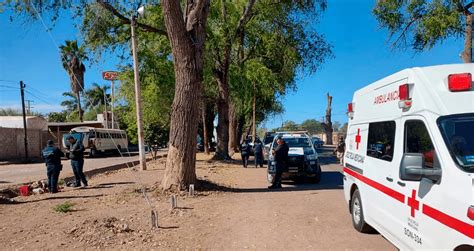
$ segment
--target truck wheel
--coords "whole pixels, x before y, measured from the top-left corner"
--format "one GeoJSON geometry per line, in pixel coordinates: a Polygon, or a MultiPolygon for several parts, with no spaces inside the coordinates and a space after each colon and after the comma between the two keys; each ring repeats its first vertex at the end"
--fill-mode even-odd
{"type": "Polygon", "coordinates": [[[356,230],[362,233],[370,233],[374,231],[372,227],[365,222],[362,204],[359,191],[360,190],[356,189],[353,194],[351,200],[351,215],[353,225],[356,230]]]}
{"type": "Polygon", "coordinates": [[[308,180],[312,183],[320,183],[322,172],[321,174],[321,170],[320,166],[318,166],[318,170],[315,177],[312,177],[308,180]]]}

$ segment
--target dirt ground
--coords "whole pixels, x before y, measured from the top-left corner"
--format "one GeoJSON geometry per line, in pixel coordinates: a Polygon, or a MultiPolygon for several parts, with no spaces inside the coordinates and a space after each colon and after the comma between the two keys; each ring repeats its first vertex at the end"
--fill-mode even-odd
{"type": "Polygon", "coordinates": [[[286,183],[281,190],[269,191],[267,187],[265,168],[242,168],[237,161],[229,163],[207,161],[207,156],[198,154],[197,176],[214,184],[197,191],[193,198],[184,193],[177,197],[177,208],[171,210],[170,195],[161,193],[156,187],[163,174],[164,165],[163,161],[151,164],[148,171],[134,171],[127,169],[107,173],[93,177],[90,181],[90,187],[86,189],[65,188],[62,192],[52,195],[46,194],[15,198],[13,203],[0,205],[0,243],[3,250],[22,249],[202,249],[237,250],[247,249],[264,250],[394,250],[393,246],[378,234],[369,235],[357,233],[352,227],[351,222],[343,196],[342,177],[336,165],[324,165],[321,184],[300,184],[286,183]],[[159,229],[151,229],[151,211],[140,190],[140,183],[144,184],[151,203],[158,214],[159,229]],[[55,212],[54,207],[67,201],[74,204],[72,211],[65,213],[55,212]]]}

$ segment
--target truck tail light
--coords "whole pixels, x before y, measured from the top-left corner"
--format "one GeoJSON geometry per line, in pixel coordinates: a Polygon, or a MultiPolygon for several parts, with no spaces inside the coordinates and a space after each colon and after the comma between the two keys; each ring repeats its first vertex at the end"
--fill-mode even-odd
{"type": "Polygon", "coordinates": [[[474,206],[470,206],[468,209],[467,214],[467,216],[469,219],[474,221],[474,206]]]}
{"type": "Polygon", "coordinates": [[[348,110],[347,114],[350,119],[352,119],[354,116],[354,112],[353,107],[354,109],[354,104],[352,103],[348,103],[348,110]]]}
{"type": "Polygon", "coordinates": [[[448,86],[450,91],[455,92],[464,91],[468,91],[472,89],[472,77],[471,73],[463,73],[461,74],[452,74],[448,76],[448,86]]]}
{"type": "Polygon", "coordinates": [[[399,86],[399,91],[398,93],[400,101],[399,102],[399,108],[406,109],[410,108],[412,104],[412,101],[410,95],[410,88],[409,84],[404,84],[399,86]]]}

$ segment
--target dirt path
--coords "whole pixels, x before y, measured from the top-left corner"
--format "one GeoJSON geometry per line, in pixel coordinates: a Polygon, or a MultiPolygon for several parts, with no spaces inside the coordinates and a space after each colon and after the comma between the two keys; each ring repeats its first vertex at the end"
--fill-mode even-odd
{"type": "Polygon", "coordinates": [[[150,230],[150,210],[137,190],[136,180],[131,170],[123,170],[95,177],[91,181],[92,189],[69,190],[55,195],[40,195],[17,199],[16,204],[0,204],[0,241],[5,249],[51,249],[55,248],[78,249],[102,248],[115,249],[222,249],[228,250],[255,249],[280,250],[284,249],[297,250],[319,249],[328,250],[391,250],[395,248],[379,235],[366,235],[357,233],[352,227],[346,204],[343,199],[341,175],[335,166],[327,165],[323,166],[324,172],[321,184],[284,184],[284,189],[277,191],[268,191],[265,179],[265,169],[245,169],[236,164],[209,163],[201,160],[198,164],[198,176],[228,188],[223,191],[214,191],[200,192],[194,197],[178,196],[178,209],[170,210],[169,196],[154,191],[154,184],[162,174],[163,163],[158,163],[153,170],[135,173],[147,186],[152,203],[157,209],[161,228],[157,230],[150,230]],[[55,212],[52,208],[66,201],[75,202],[74,211],[66,213],[55,212]]]}

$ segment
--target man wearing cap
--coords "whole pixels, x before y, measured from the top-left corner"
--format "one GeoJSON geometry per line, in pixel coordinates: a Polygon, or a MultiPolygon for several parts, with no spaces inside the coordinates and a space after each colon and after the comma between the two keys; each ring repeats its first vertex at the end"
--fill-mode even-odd
{"type": "Polygon", "coordinates": [[[81,141],[75,139],[72,135],[68,137],[69,146],[68,147],[69,153],[69,157],[71,160],[71,164],[75,178],[75,182],[74,187],[81,187],[81,181],[84,187],[85,187],[89,186],[87,181],[84,172],[83,174],[84,158],[84,151],[85,149],[81,141]]]}
{"type": "Polygon", "coordinates": [[[268,187],[270,189],[281,188],[281,180],[282,174],[286,166],[286,165],[288,158],[289,147],[288,146],[281,136],[277,136],[277,142],[278,146],[273,150],[272,154],[274,155],[274,159],[276,163],[276,170],[275,177],[274,177],[272,185],[268,187]]]}
{"type": "Polygon", "coordinates": [[[62,169],[61,158],[65,155],[59,148],[54,146],[54,142],[52,140],[48,140],[47,145],[42,151],[42,158],[45,162],[47,169],[48,185],[48,189],[50,193],[57,193],[58,191],[57,185],[60,172],[62,169]]]}

